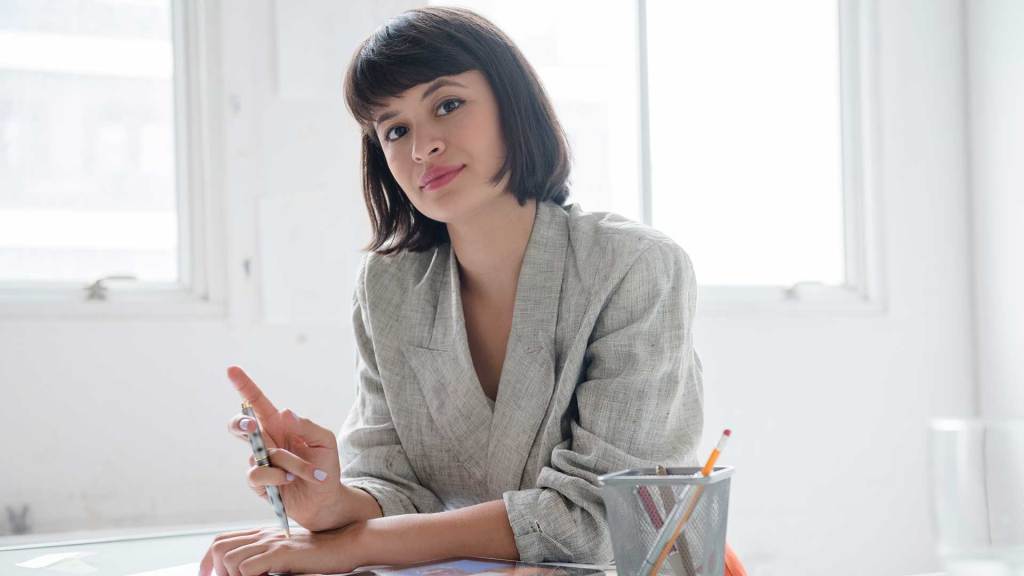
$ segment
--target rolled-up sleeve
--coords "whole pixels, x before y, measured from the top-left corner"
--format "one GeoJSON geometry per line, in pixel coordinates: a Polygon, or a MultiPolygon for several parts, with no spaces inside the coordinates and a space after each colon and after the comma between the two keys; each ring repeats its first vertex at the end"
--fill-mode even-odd
{"type": "Polygon", "coordinates": [[[385,395],[375,356],[371,323],[367,316],[366,282],[368,258],[364,258],[360,271],[354,296],[352,316],[357,354],[357,384],[355,401],[340,434],[340,454],[343,468],[342,477],[346,485],[364,490],[376,499],[385,516],[422,512],[435,512],[443,510],[443,505],[433,492],[420,484],[400,442],[385,395]]]}
{"type": "Polygon", "coordinates": [[[543,468],[533,489],[506,492],[503,497],[522,561],[564,561],[605,564],[613,558],[604,504],[597,479],[600,475],[629,468],[668,465],[694,465],[703,425],[703,396],[701,366],[692,345],[692,324],[696,301],[696,284],[690,260],[682,249],[669,241],[657,241],[643,250],[607,300],[596,321],[586,349],[581,377],[575,391],[576,409],[570,421],[571,437],[553,449],[549,466],[543,468]]]}

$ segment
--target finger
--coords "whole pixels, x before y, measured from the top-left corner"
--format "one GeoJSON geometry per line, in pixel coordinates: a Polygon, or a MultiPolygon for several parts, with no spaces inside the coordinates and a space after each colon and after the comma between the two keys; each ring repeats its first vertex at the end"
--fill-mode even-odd
{"type": "MultiPolygon", "coordinates": [[[[257,496],[269,502],[269,499],[267,495],[266,488],[263,486],[253,486],[250,481],[250,488],[255,492],[257,496]]],[[[249,456],[249,463],[250,467],[256,467],[256,462],[254,456],[249,456]]]]}
{"type": "Polygon", "coordinates": [[[299,417],[294,411],[287,409],[281,413],[284,420],[289,423],[289,429],[294,433],[300,436],[308,447],[337,447],[337,439],[334,433],[330,430],[321,426],[306,418],[299,417]]]}
{"type": "Polygon", "coordinates": [[[252,405],[257,418],[269,419],[271,417],[277,415],[277,410],[263,392],[241,368],[237,366],[230,366],[227,370],[227,375],[243,399],[249,401],[252,405]]]}
{"type": "Polygon", "coordinates": [[[264,552],[247,558],[240,563],[238,567],[240,571],[240,576],[253,576],[272,573],[275,574],[284,573],[280,570],[264,569],[262,566],[270,565],[271,561],[269,552],[264,552]]]}
{"type": "Polygon", "coordinates": [[[229,576],[229,570],[224,566],[223,559],[224,555],[236,547],[255,541],[260,537],[261,529],[252,529],[248,530],[221,534],[215,537],[214,541],[210,548],[212,554],[213,566],[218,576],[229,576]]]}
{"type": "Polygon", "coordinates": [[[251,487],[258,497],[265,500],[269,502],[269,499],[267,495],[266,488],[262,486],[254,486],[256,487],[251,487]]]}
{"type": "Polygon", "coordinates": [[[213,569],[213,563],[212,548],[208,548],[206,552],[201,561],[199,569],[198,576],[210,576],[213,569]]]}
{"type": "Polygon", "coordinates": [[[253,435],[258,435],[262,440],[266,449],[275,448],[278,444],[274,439],[263,427],[259,417],[254,418],[242,413],[238,413],[228,422],[228,428],[229,432],[247,443],[250,443],[249,437],[253,435]]]}
{"type": "Polygon", "coordinates": [[[244,573],[249,574],[240,570],[240,564],[252,557],[261,554],[267,550],[268,544],[258,540],[258,541],[240,546],[226,553],[223,560],[225,566],[228,572],[232,576],[240,576],[244,573]]]}
{"type": "Polygon", "coordinates": [[[286,450],[278,448],[274,449],[268,451],[271,463],[275,467],[291,473],[304,480],[316,483],[320,483],[327,479],[327,472],[319,469],[311,463],[294,454],[286,450]]]}
{"type": "Polygon", "coordinates": [[[277,486],[284,485],[290,483],[295,479],[295,475],[279,468],[255,466],[251,468],[248,473],[248,481],[251,488],[256,489],[270,485],[277,486]]]}
{"type": "Polygon", "coordinates": [[[254,419],[244,414],[240,413],[233,417],[228,426],[229,432],[247,442],[248,442],[248,433],[255,429],[258,425],[254,419]]]}
{"type": "Polygon", "coordinates": [[[251,529],[249,530],[232,532],[220,534],[216,536],[208,551],[211,561],[212,567],[217,576],[229,576],[227,571],[222,562],[222,557],[226,549],[224,542],[229,542],[238,538],[250,537],[259,535],[260,529],[251,529]]]}
{"type": "MultiPolygon", "coordinates": [[[[252,489],[257,496],[269,502],[265,486],[255,485],[248,481],[247,477],[247,482],[249,485],[250,489],[252,489]]],[[[254,459],[250,457],[250,467],[255,466],[254,459]]]]}
{"type": "MultiPolygon", "coordinates": [[[[254,436],[262,440],[264,447],[267,451],[279,447],[277,442],[264,427],[259,418],[258,418],[253,422],[248,434],[250,436],[254,436]]],[[[286,438],[286,435],[281,435],[286,438]]]]}
{"type": "Polygon", "coordinates": [[[239,568],[241,576],[252,576],[275,573],[289,573],[288,561],[283,556],[282,552],[279,547],[277,550],[268,550],[258,554],[248,557],[239,564],[239,568]]]}

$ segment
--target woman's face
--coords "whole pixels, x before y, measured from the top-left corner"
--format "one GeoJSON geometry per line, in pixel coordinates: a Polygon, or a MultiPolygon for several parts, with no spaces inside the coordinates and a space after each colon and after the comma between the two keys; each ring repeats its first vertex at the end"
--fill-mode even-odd
{"type": "Polygon", "coordinates": [[[445,76],[413,87],[396,97],[388,99],[376,112],[375,129],[391,172],[412,203],[420,212],[437,221],[449,223],[461,220],[501,196],[505,191],[507,176],[496,186],[489,182],[504,162],[505,148],[500,123],[498,106],[486,77],[476,69],[455,75],[445,76]]]}

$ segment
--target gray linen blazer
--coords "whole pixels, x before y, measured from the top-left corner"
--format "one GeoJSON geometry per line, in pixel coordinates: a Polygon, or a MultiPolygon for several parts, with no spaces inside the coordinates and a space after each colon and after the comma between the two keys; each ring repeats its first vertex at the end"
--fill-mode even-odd
{"type": "Polygon", "coordinates": [[[607,563],[613,558],[603,502],[596,479],[601,474],[637,466],[694,465],[703,425],[702,370],[690,338],[697,290],[689,256],[664,234],[611,213],[586,213],[577,206],[540,202],[519,275],[511,330],[495,403],[491,403],[480,386],[469,351],[460,296],[458,264],[449,243],[420,253],[367,254],[360,269],[352,311],[357,349],[357,397],[340,435],[344,482],[374,495],[385,515],[442,511],[503,498],[521,560],[607,563]]]}

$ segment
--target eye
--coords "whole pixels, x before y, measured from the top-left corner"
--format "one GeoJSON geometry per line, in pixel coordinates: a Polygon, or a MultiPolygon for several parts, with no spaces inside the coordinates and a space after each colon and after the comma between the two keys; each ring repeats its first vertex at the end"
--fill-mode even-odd
{"type": "Polygon", "coordinates": [[[443,101],[438,107],[437,110],[445,113],[440,115],[446,115],[455,110],[461,107],[464,102],[463,100],[457,98],[454,98],[443,101]],[[455,104],[455,106],[448,106],[451,104],[455,104]]]}
{"type": "MultiPolygon", "coordinates": [[[[464,100],[457,98],[450,98],[439,104],[436,110],[440,116],[445,116],[458,109],[464,104],[464,100]]],[[[392,142],[402,137],[408,131],[405,127],[400,125],[396,125],[388,129],[384,137],[385,141],[392,142]],[[400,133],[395,131],[401,130],[400,133]]]]}
{"type": "Polygon", "coordinates": [[[392,135],[396,130],[406,130],[405,126],[395,126],[389,129],[385,135],[385,140],[390,142],[395,140],[401,137],[401,135],[405,133],[403,132],[393,138],[392,135]]]}

